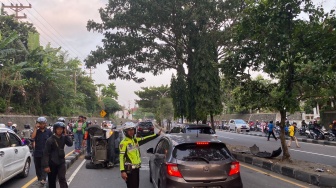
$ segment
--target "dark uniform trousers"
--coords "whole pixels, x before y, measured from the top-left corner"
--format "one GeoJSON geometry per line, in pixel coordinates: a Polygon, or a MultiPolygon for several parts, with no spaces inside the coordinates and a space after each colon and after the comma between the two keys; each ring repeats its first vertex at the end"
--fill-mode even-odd
{"type": "Polygon", "coordinates": [[[127,173],[127,178],[126,185],[127,183],[127,188],[139,188],[139,168],[134,168],[136,169],[132,169],[131,173],[127,173]]]}
{"type": "Polygon", "coordinates": [[[64,163],[59,165],[57,165],[49,163],[50,164],[49,166],[51,171],[52,172],[48,173],[48,178],[49,188],[56,188],[56,178],[58,177],[59,182],[60,186],[60,188],[68,188],[68,184],[67,184],[65,175],[66,173],[66,167],[64,163]]]}

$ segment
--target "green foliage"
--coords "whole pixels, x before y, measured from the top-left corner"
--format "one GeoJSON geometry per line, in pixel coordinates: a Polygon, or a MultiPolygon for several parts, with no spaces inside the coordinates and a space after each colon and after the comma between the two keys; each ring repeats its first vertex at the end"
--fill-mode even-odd
{"type": "Polygon", "coordinates": [[[116,99],[118,99],[118,94],[116,90],[116,85],[115,87],[114,83],[110,83],[107,87],[103,87],[103,89],[101,91],[103,96],[106,97],[110,97],[116,99]]]}
{"type": "Polygon", "coordinates": [[[0,82],[0,91],[7,106],[14,107],[12,112],[17,113],[40,115],[40,114],[55,116],[69,116],[76,115],[80,113],[95,113],[98,105],[97,98],[95,94],[96,88],[93,83],[93,80],[86,76],[79,66],[82,63],[77,59],[69,59],[67,52],[61,51],[61,48],[52,48],[48,45],[44,47],[40,46],[39,41],[39,35],[34,28],[32,24],[20,22],[17,22],[13,17],[7,16],[0,16],[0,31],[1,35],[0,44],[0,73],[1,77],[0,82]]]}
{"type": "Polygon", "coordinates": [[[150,112],[155,114],[160,103],[159,102],[161,98],[165,97],[170,96],[170,88],[167,86],[161,85],[163,86],[155,87],[142,87],[140,91],[136,91],[134,92],[140,99],[136,101],[140,108],[141,107],[142,108],[144,112],[150,112]]]}
{"type": "Polygon", "coordinates": [[[7,109],[6,102],[3,98],[0,97],[0,113],[4,113],[6,110],[7,109]]]}
{"type": "Polygon", "coordinates": [[[104,110],[105,110],[107,114],[106,116],[109,117],[111,116],[116,112],[121,110],[121,106],[119,105],[117,101],[111,98],[110,98],[107,97],[102,99],[104,106],[104,110]]]}

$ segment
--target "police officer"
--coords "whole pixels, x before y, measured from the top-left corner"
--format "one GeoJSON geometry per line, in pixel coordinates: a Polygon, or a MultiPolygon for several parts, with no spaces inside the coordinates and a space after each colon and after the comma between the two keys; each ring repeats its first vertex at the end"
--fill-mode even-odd
{"type": "Polygon", "coordinates": [[[119,147],[120,151],[119,158],[120,156],[120,165],[121,177],[126,181],[127,187],[128,188],[138,188],[139,186],[139,169],[141,166],[141,159],[140,150],[139,146],[158,137],[161,133],[161,129],[157,134],[155,134],[140,138],[136,137],[135,136],[136,127],[134,123],[130,122],[126,122],[123,126],[123,130],[125,137],[120,143],[119,147]]]}

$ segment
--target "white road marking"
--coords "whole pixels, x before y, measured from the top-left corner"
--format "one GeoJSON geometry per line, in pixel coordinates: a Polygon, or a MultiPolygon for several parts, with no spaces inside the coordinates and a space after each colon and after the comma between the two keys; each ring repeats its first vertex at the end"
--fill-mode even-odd
{"type": "Polygon", "coordinates": [[[73,173],[70,177],[67,182],[68,184],[69,186],[70,184],[71,183],[73,179],[76,175],[82,166],[85,164],[86,160],[83,160],[82,162],[73,173]]]}
{"type": "Polygon", "coordinates": [[[233,138],[224,136],[218,135],[217,136],[219,137],[229,139],[235,139],[233,138]]]}
{"type": "Polygon", "coordinates": [[[327,155],[316,153],[310,152],[299,150],[293,149],[289,149],[291,150],[299,152],[306,153],[310,154],[323,156],[327,157],[336,158],[336,156],[327,155]]]}

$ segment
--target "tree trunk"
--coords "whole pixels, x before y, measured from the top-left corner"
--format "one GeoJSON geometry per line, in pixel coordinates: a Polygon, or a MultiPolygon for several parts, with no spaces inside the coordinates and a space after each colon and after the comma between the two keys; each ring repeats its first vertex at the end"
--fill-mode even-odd
{"type": "Polygon", "coordinates": [[[285,136],[285,130],[286,114],[286,110],[280,110],[281,119],[280,126],[281,129],[280,134],[280,139],[283,152],[282,160],[285,160],[290,161],[290,156],[286,141],[285,136]]]}
{"type": "Polygon", "coordinates": [[[210,112],[210,116],[211,126],[214,131],[216,130],[214,124],[214,117],[212,112],[210,112]]]}

